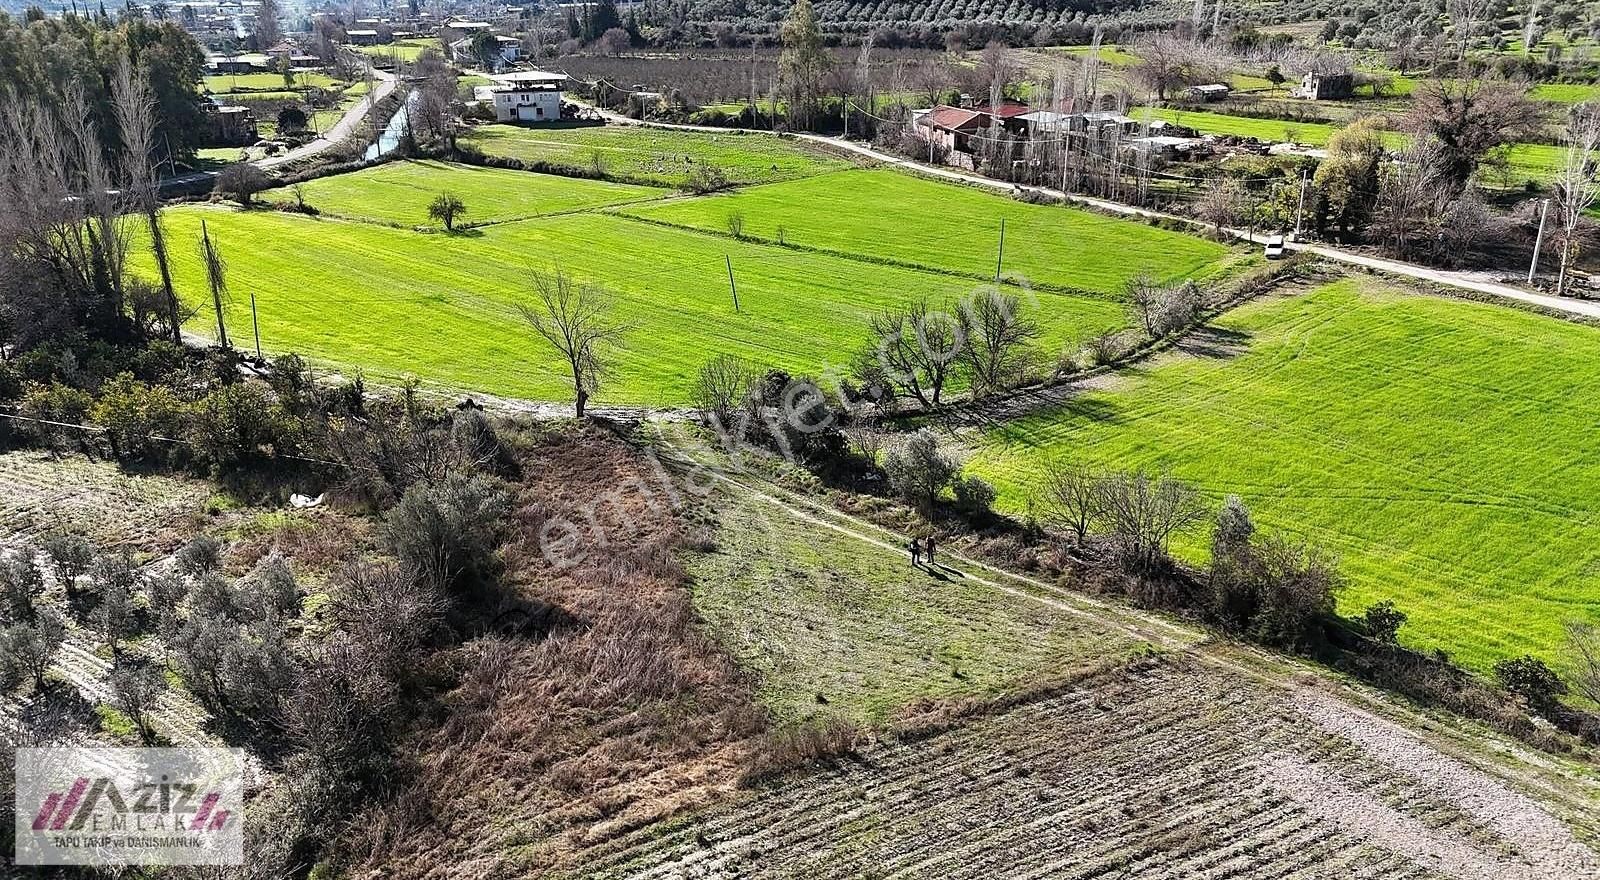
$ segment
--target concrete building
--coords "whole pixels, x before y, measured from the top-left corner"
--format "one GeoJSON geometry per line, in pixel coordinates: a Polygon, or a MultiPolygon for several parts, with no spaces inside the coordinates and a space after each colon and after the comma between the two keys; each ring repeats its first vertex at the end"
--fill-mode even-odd
{"type": "Polygon", "coordinates": [[[474,97],[493,107],[496,120],[503,122],[553,122],[561,120],[561,92],[568,77],[562,74],[539,71],[524,71],[494,77],[494,84],[487,86],[479,86],[474,91],[474,97]]]}
{"type": "Polygon", "coordinates": [[[1292,90],[1292,96],[1313,100],[1334,100],[1352,97],[1354,90],[1354,77],[1351,73],[1321,74],[1308,72],[1303,76],[1300,86],[1292,90]]]}

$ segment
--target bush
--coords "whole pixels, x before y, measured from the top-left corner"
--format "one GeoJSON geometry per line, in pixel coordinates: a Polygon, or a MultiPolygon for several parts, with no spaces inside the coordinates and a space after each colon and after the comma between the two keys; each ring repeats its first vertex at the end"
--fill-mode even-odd
{"type": "Polygon", "coordinates": [[[984,515],[989,514],[997,497],[997,491],[993,485],[978,477],[968,475],[955,480],[953,488],[957,503],[965,511],[973,515],[984,515]]]}
{"type": "Polygon", "coordinates": [[[1396,609],[1392,600],[1384,600],[1368,607],[1360,619],[1363,628],[1372,639],[1388,644],[1396,644],[1398,632],[1407,619],[1407,614],[1396,609]]]}
{"type": "Polygon", "coordinates": [[[190,427],[190,437],[197,456],[221,474],[258,464],[264,459],[278,453],[292,453],[297,449],[296,426],[273,401],[263,386],[249,382],[240,382],[214,390],[195,404],[190,427]]]}
{"type": "Polygon", "coordinates": [[[1260,573],[1260,609],[1249,629],[1250,635],[1260,643],[1292,649],[1306,648],[1321,641],[1324,621],[1332,617],[1335,609],[1335,593],[1343,582],[1334,559],[1316,547],[1273,536],[1261,542],[1256,552],[1260,573]]]}
{"type": "Polygon", "coordinates": [[[92,412],[94,422],[105,430],[114,455],[123,459],[155,460],[167,458],[175,452],[174,445],[168,438],[180,438],[185,433],[189,411],[187,405],[166,385],[151,385],[135,380],[131,374],[123,373],[106,384],[92,412]]]}
{"type": "Polygon", "coordinates": [[[221,543],[211,536],[200,534],[192,538],[175,556],[176,565],[181,572],[193,577],[219,570],[221,563],[221,543]]]}
{"type": "Polygon", "coordinates": [[[886,455],[882,466],[893,489],[909,502],[930,510],[936,505],[941,494],[960,474],[960,465],[940,448],[937,438],[929,429],[920,429],[900,443],[890,448],[886,455]]]}
{"type": "Polygon", "coordinates": [[[510,499],[497,480],[490,477],[456,473],[437,483],[418,482],[410,487],[385,519],[385,535],[394,554],[421,578],[447,593],[482,583],[492,576],[503,526],[510,499]]]}
{"type": "Polygon", "coordinates": [[[1496,677],[1505,688],[1526,700],[1529,706],[1541,714],[1549,714],[1558,707],[1558,698],[1569,692],[1566,683],[1542,661],[1528,655],[1519,658],[1499,661],[1493,666],[1496,677]]]}
{"type": "Polygon", "coordinates": [[[83,442],[81,431],[68,426],[86,423],[94,403],[92,397],[84,391],[58,383],[45,385],[33,385],[25,393],[19,409],[19,416],[36,421],[24,422],[24,433],[52,450],[61,451],[83,442]]]}
{"type": "Polygon", "coordinates": [[[705,194],[719,191],[728,188],[731,184],[726,174],[720,167],[704,163],[695,165],[687,174],[685,180],[679,184],[679,188],[696,194],[705,194]]]}

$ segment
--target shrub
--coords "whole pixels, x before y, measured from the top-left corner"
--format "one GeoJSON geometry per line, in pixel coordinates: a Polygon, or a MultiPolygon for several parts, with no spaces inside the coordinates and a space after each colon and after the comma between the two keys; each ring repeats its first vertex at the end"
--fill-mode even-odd
{"type": "Polygon", "coordinates": [[[1099,481],[1099,504],[1120,566],[1129,573],[1139,575],[1159,574],[1169,565],[1168,542],[1172,535],[1186,530],[1203,521],[1206,513],[1203,499],[1194,487],[1165,475],[1152,476],[1143,472],[1114,474],[1099,481]]]}
{"type": "Polygon", "coordinates": [[[87,539],[80,535],[64,531],[58,531],[50,534],[41,542],[41,546],[50,561],[54,577],[70,597],[78,596],[78,582],[88,571],[94,560],[94,549],[87,539]]]}
{"type": "Polygon", "coordinates": [[[704,364],[700,369],[692,396],[695,405],[705,419],[717,430],[730,433],[736,432],[735,418],[752,407],[757,377],[757,372],[751,364],[736,355],[721,354],[704,364]]]}
{"type": "Polygon", "coordinates": [[[1342,582],[1335,560],[1315,546],[1292,542],[1277,536],[1271,536],[1260,543],[1255,552],[1260,571],[1260,608],[1248,631],[1254,639],[1265,644],[1294,649],[1307,647],[1321,641],[1323,622],[1334,614],[1334,596],[1342,582]]]}
{"type": "Polygon", "coordinates": [[[188,411],[187,405],[167,385],[151,385],[135,380],[131,374],[123,373],[106,384],[93,410],[93,421],[105,430],[114,455],[126,459],[155,459],[167,457],[175,450],[167,438],[179,438],[185,433],[188,411]]]}
{"type": "Polygon", "coordinates": [[[688,173],[684,181],[679,184],[679,188],[697,194],[705,194],[719,191],[725,189],[731,185],[726,173],[718,166],[702,163],[698,163],[688,173]]]}
{"type": "Polygon", "coordinates": [[[60,451],[82,442],[81,432],[69,426],[86,423],[94,403],[92,397],[84,391],[53,382],[47,385],[32,385],[24,394],[19,410],[19,416],[36,421],[25,422],[24,433],[52,450],[60,451]]]}
{"type": "Polygon", "coordinates": [[[208,535],[200,534],[192,538],[175,556],[175,561],[180,571],[191,576],[196,576],[217,571],[221,563],[221,545],[218,540],[208,535]]]}
{"type": "Polygon", "coordinates": [[[984,515],[989,513],[997,496],[997,491],[993,485],[978,477],[968,475],[955,480],[953,488],[957,504],[969,514],[984,515]]]}
{"type": "Polygon", "coordinates": [[[296,449],[295,427],[272,400],[263,386],[250,382],[239,382],[214,390],[195,404],[190,425],[190,437],[197,455],[219,473],[225,473],[256,464],[273,454],[281,452],[291,453],[296,449]]]}
{"type": "Polygon", "coordinates": [[[1557,698],[1569,692],[1564,681],[1542,661],[1529,655],[1518,658],[1499,661],[1493,666],[1496,677],[1505,688],[1521,697],[1536,711],[1542,714],[1548,714],[1558,706],[1557,698]]]}
{"type": "Polygon", "coordinates": [[[1391,600],[1384,600],[1368,607],[1360,619],[1362,626],[1371,638],[1387,644],[1396,644],[1398,632],[1407,619],[1407,615],[1397,609],[1391,600]]]}
{"type": "Polygon", "coordinates": [[[35,616],[37,599],[44,591],[44,577],[31,548],[25,547],[18,551],[0,558],[0,598],[4,599],[9,617],[13,622],[31,621],[35,616]]]}
{"type": "Polygon", "coordinates": [[[940,448],[937,437],[928,429],[921,429],[888,450],[882,466],[892,487],[906,500],[927,509],[934,508],[941,494],[960,474],[960,465],[940,448]]]}
{"type": "Polygon", "coordinates": [[[500,543],[503,518],[509,506],[509,497],[497,480],[490,477],[455,473],[436,483],[420,482],[412,485],[385,518],[385,533],[391,549],[401,561],[440,590],[448,592],[484,582],[494,571],[495,551],[500,543]]]}

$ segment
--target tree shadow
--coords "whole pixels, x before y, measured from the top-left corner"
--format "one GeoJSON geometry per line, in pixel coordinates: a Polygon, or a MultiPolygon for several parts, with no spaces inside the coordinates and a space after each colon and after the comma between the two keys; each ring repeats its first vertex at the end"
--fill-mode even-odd
{"type": "Polygon", "coordinates": [[[1253,335],[1244,331],[1207,325],[1194,329],[1175,342],[1174,348],[1181,353],[1200,358],[1221,360],[1234,358],[1244,353],[1247,349],[1253,335]]]}

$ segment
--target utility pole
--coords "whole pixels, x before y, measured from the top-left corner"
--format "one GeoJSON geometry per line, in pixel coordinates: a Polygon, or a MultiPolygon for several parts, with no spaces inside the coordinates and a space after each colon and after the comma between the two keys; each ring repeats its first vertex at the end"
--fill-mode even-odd
{"type": "Polygon", "coordinates": [[[1297,207],[1294,237],[1294,241],[1299,242],[1302,230],[1302,219],[1307,187],[1309,180],[1309,176],[1307,172],[1303,171],[1301,184],[1297,207]]]}
{"type": "Polygon", "coordinates": [[[1005,236],[1005,218],[1002,217],[1000,224],[999,245],[997,255],[997,261],[995,277],[995,282],[997,289],[1000,288],[1005,236]]]}
{"type": "Polygon", "coordinates": [[[256,302],[256,298],[253,288],[250,292],[250,298],[255,347],[258,359],[263,359],[261,348],[256,302]]]}
{"type": "Polygon", "coordinates": [[[732,298],[736,313],[741,312],[734,275],[731,265],[731,256],[725,253],[725,260],[732,298]]]}
{"type": "Polygon", "coordinates": [[[1546,198],[1541,201],[1540,220],[1531,262],[1527,278],[1527,282],[1530,286],[1534,284],[1539,257],[1550,200],[1546,198]]]}

